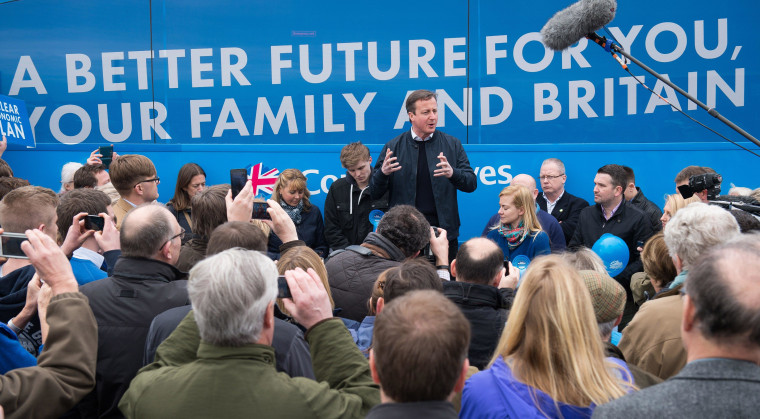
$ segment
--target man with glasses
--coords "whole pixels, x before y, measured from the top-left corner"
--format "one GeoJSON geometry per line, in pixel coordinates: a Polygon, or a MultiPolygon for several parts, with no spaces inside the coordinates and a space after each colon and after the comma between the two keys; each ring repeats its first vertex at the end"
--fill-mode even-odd
{"type": "Polygon", "coordinates": [[[154,317],[171,308],[189,304],[186,274],[175,268],[179,255],[182,238],[185,232],[166,208],[156,204],[144,204],[127,213],[123,220],[120,236],[121,255],[113,268],[111,276],[82,286],[79,290],[87,296],[98,325],[98,347],[96,387],[78,406],[83,417],[121,417],[117,404],[137,371],[141,367],[147,332],[154,317]]]}
{"type": "Polygon", "coordinates": [[[556,158],[550,158],[543,161],[540,171],[540,177],[541,188],[543,192],[537,197],[536,201],[541,209],[549,213],[556,218],[562,228],[566,243],[569,243],[575,231],[581,211],[585,208],[589,206],[588,202],[565,191],[564,186],[567,179],[564,165],[562,161],[556,158]]]}
{"type": "Polygon", "coordinates": [[[125,155],[116,157],[110,166],[111,182],[121,197],[113,206],[117,229],[121,228],[122,222],[127,212],[141,204],[153,202],[158,198],[158,185],[160,181],[153,162],[145,156],[139,155],[125,155]]]}

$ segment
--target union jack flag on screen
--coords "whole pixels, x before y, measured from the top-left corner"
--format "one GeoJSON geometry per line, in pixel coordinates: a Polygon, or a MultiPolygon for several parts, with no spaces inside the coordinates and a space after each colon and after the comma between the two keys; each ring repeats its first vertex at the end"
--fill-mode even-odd
{"type": "Polygon", "coordinates": [[[250,179],[252,184],[254,196],[258,196],[260,191],[271,195],[274,189],[274,186],[279,175],[279,172],[277,168],[269,169],[263,166],[261,162],[252,166],[250,170],[250,179]]]}

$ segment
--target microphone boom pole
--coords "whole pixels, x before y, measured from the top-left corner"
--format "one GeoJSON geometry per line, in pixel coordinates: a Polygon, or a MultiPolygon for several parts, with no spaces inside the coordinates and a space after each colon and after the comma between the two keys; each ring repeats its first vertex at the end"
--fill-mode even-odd
{"type": "Polygon", "coordinates": [[[758,146],[760,146],[760,141],[756,138],[723,116],[714,108],[709,107],[646,65],[631,55],[619,46],[603,37],[601,37],[597,34],[592,32],[585,36],[586,38],[596,43],[612,54],[619,63],[625,68],[627,67],[619,58],[615,53],[619,53],[632,62],[661,81],[666,84],[685,97],[734,130],[758,146]]]}

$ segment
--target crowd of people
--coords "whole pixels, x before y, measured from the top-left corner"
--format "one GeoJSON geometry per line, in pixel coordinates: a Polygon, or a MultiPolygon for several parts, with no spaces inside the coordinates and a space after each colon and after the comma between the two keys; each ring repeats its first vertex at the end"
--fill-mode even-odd
{"type": "Polygon", "coordinates": [[[714,191],[700,190],[692,179],[716,173],[708,167],[686,166],[675,179],[675,186],[689,186],[694,196],[667,195],[663,208],[645,197],[631,168],[611,163],[597,169],[593,205],[563,189],[569,173],[560,159],[547,158],[537,175],[519,174],[494,199],[500,206],[479,237],[461,238],[457,192],[474,192],[477,181],[460,141],[438,130],[436,94],[423,90],[410,93],[406,105],[412,128],[387,143],[374,164],[368,148],[359,142],[346,145],[339,156],[347,175],[333,183],[322,209],[310,202],[305,175],[295,168],[282,171],[267,204],[268,219],[252,218],[256,199],[249,181],[235,197],[229,185],[207,185],[203,167],[188,162],[178,172],[174,196],[164,205],[159,203],[157,169],[148,157],[134,154],[115,155],[107,168],[95,150],[86,163],[63,166],[60,192],[28,184],[0,158],[0,233],[23,233],[22,258],[11,255],[0,264],[0,413],[10,418],[233,417],[503,418],[508,417],[750,417],[756,413],[755,391],[760,390],[760,249],[759,190],[737,189],[740,199],[715,199],[714,191]],[[607,233],[616,236],[627,248],[627,264],[614,267],[592,247],[607,233]],[[385,212],[375,227],[368,218],[373,209],[385,212]]]}

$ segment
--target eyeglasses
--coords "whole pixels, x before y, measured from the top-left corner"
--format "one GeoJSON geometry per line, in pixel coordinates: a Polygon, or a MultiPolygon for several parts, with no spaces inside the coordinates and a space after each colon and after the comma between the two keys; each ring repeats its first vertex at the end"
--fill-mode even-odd
{"type": "Polygon", "coordinates": [[[168,239],[167,242],[171,242],[173,240],[178,237],[182,240],[186,237],[185,236],[186,232],[184,228],[181,228],[181,229],[180,233],[177,234],[168,239]]]}
{"type": "Polygon", "coordinates": [[[160,178],[156,177],[157,178],[148,179],[137,182],[134,186],[136,186],[142,183],[149,182],[153,182],[156,184],[160,183],[160,178]]]}
{"type": "Polygon", "coordinates": [[[543,175],[538,178],[541,180],[551,180],[564,176],[564,174],[561,174],[559,175],[554,176],[550,175],[543,175]]]}

